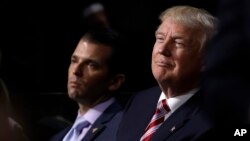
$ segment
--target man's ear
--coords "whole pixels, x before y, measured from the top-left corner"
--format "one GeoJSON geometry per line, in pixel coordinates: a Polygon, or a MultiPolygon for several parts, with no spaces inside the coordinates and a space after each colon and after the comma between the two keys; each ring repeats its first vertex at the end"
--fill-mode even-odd
{"type": "Polygon", "coordinates": [[[123,74],[118,74],[114,76],[113,77],[110,81],[110,83],[108,87],[109,90],[112,91],[118,90],[124,82],[125,80],[125,75],[123,74]]]}

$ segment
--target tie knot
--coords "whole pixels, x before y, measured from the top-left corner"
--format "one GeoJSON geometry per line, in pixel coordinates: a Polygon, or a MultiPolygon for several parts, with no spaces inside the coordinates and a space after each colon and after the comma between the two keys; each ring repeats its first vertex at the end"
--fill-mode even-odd
{"type": "Polygon", "coordinates": [[[86,120],[84,119],[81,119],[77,120],[74,126],[74,129],[78,131],[77,132],[81,133],[79,132],[81,132],[83,128],[87,127],[91,124],[86,120]]]}
{"type": "Polygon", "coordinates": [[[167,103],[166,99],[161,100],[158,104],[157,108],[157,112],[160,112],[167,113],[171,110],[170,109],[167,103]]]}

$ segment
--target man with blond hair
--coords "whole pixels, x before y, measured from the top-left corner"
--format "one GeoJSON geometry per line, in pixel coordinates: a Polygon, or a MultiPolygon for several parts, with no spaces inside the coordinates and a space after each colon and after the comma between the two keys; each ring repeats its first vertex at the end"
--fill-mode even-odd
{"type": "Polygon", "coordinates": [[[202,107],[202,93],[200,90],[200,81],[203,68],[203,54],[207,44],[213,36],[216,30],[216,18],[215,18],[205,10],[189,6],[177,6],[169,8],[160,15],[161,23],[155,33],[156,40],[153,48],[151,65],[153,74],[159,86],[148,89],[138,93],[129,101],[124,112],[124,116],[119,128],[117,136],[117,141],[175,141],[186,140],[188,141],[197,139],[211,129],[212,125],[203,112],[202,107]]]}

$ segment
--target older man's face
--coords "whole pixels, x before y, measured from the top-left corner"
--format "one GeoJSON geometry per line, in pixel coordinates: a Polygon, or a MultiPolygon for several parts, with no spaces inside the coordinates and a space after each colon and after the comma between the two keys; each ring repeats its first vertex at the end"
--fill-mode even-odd
{"type": "Polygon", "coordinates": [[[152,54],[152,71],[155,78],[159,84],[167,84],[192,83],[199,78],[201,67],[202,62],[201,58],[200,45],[199,39],[201,39],[201,34],[196,30],[191,29],[179,23],[175,22],[170,19],[165,19],[162,23],[157,30],[155,34],[156,40],[152,54]]]}

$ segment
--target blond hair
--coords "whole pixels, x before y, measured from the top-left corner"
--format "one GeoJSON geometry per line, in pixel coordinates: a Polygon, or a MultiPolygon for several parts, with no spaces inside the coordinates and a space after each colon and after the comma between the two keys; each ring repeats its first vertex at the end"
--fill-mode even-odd
{"type": "Polygon", "coordinates": [[[169,8],[162,12],[159,17],[162,23],[165,19],[170,19],[183,25],[187,27],[192,29],[196,29],[200,31],[203,35],[200,39],[201,48],[206,45],[209,40],[216,34],[217,30],[217,19],[208,12],[206,10],[189,6],[176,6],[169,8]]]}

